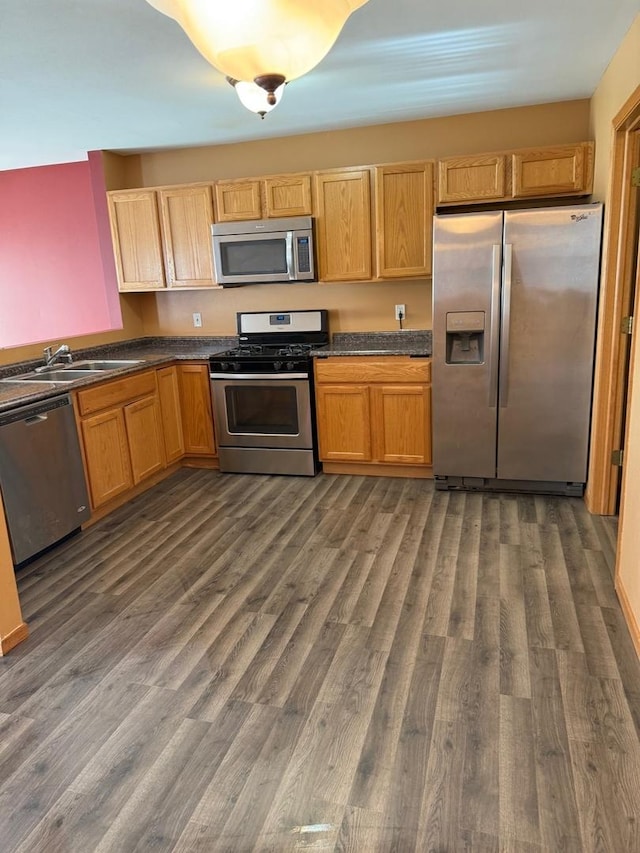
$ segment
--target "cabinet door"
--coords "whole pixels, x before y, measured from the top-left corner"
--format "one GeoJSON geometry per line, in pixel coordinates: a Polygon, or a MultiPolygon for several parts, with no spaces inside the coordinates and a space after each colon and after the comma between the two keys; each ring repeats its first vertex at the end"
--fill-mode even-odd
{"type": "Polygon", "coordinates": [[[370,202],[370,170],[331,171],[316,174],[316,208],[319,268],[321,281],[363,281],[371,278],[371,225],[370,202]]]}
{"type": "Polygon", "coordinates": [[[513,185],[513,198],[522,198],[535,196],[584,194],[591,191],[590,146],[583,144],[556,146],[517,152],[512,155],[513,185]]]}
{"type": "Polygon", "coordinates": [[[179,365],[180,393],[185,449],[185,453],[189,454],[211,456],[216,456],[211,400],[209,372],[208,365],[192,364],[179,365]]]}
{"type": "Polygon", "coordinates": [[[290,176],[280,176],[265,178],[263,183],[265,195],[265,216],[271,218],[312,215],[311,180],[311,175],[294,175],[290,176]]]}
{"type": "Polygon", "coordinates": [[[135,290],[163,289],[165,284],[158,212],[155,191],[134,190],[136,191],[108,192],[108,198],[111,230],[119,288],[120,291],[135,290]]]}
{"type": "Polygon", "coordinates": [[[433,194],[433,165],[425,162],[380,166],[375,169],[376,243],[376,272],[378,277],[385,278],[414,277],[431,275],[432,262],[433,194]]]}
{"type": "Polygon", "coordinates": [[[377,461],[400,464],[418,464],[422,465],[431,463],[431,431],[430,386],[401,384],[372,386],[373,406],[373,422],[372,433],[375,440],[374,457],[377,461]]]}
{"type": "Polygon", "coordinates": [[[160,407],[157,394],[124,406],[124,414],[130,454],[133,482],[137,484],[146,478],[162,470],[165,464],[160,407]]]}
{"type": "Polygon", "coordinates": [[[212,286],[214,282],[211,233],[211,226],[213,222],[213,207],[211,186],[199,186],[195,187],[178,187],[159,191],[162,233],[165,253],[168,287],[185,287],[212,286]]]}
{"type": "Polygon", "coordinates": [[[162,429],[164,440],[165,457],[168,464],[184,456],[185,451],[178,377],[178,372],[175,366],[157,370],[158,390],[162,420],[162,429]]]}
{"type": "Polygon", "coordinates": [[[316,389],[317,399],[317,421],[320,459],[326,461],[347,461],[366,462],[371,461],[371,429],[369,385],[318,385],[316,389]]]}
{"type": "Polygon", "coordinates": [[[132,478],[124,416],[122,408],[118,408],[84,419],[81,423],[81,428],[87,468],[87,475],[93,508],[95,509],[132,487],[132,478]]]}
{"type": "Polygon", "coordinates": [[[458,202],[482,201],[492,199],[501,199],[505,197],[506,188],[505,155],[487,155],[448,158],[438,162],[438,204],[458,202]]]}
{"type": "Polygon", "coordinates": [[[260,181],[255,179],[248,181],[220,181],[215,184],[216,216],[216,222],[222,222],[260,219],[262,215],[261,204],[260,181]]]}

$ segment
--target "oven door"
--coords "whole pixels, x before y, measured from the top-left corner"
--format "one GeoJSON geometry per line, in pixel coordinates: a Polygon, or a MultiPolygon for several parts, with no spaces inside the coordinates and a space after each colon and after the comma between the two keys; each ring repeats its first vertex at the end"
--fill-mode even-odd
{"type": "Polygon", "coordinates": [[[313,442],[309,377],[304,374],[281,375],[277,374],[262,375],[238,374],[232,376],[212,374],[211,382],[214,413],[218,443],[220,447],[275,448],[311,449],[313,442]]]}

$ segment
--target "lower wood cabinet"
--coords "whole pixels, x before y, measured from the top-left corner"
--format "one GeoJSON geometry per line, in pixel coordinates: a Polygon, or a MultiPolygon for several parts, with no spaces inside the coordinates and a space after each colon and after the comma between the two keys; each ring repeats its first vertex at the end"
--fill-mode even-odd
{"type": "Polygon", "coordinates": [[[164,441],[165,457],[168,463],[176,461],[184,455],[185,449],[178,371],[176,365],[156,370],[162,422],[162,429],[164,441]]]}
{"type": "Polygon", "coordinates": [[[373,433],[374,459],[387,463],[420,465],[431,464],[431,390],[428,384],[402,384],[388,385],[371,386],[373,420],[373,433]]]}
{"type": "Polygon", "coordinates": [[[368,462],[372,460],[370,391],[367,385],[348,384],[328,385],[317,384],[317,415],[320,459],[328,461],[345,461],[368,462]]]}
{"type": "Polygon", "coordinates": [[[215,456],[216,454],[210,387],[209,364],[188,363],[178,365],[180,395],[185,453],[200,456],[215,456]]]}
{"type": "Polygon", "coordinates": [[[339,357],[317,360],[315,366],[318,434],[320,460],[330,463],[367,463],[381,466],[429,466],[431,462],[431,415],[430,360],[395,356],[379,359],[360,357],[339,357]]]}
{"type": "Polygon", "coordinates": [[[103,383],[78,392],[77,401],[86,470],[92,506],[97,509],[163,469],[166,465],[161,413],[155,371],[150,370],[133,375],[103,383]]]}
{"type": "Polygon", "coordinates": [[[136,485],[146,478],[160,471],[166,466],[162,425],[159,399],[156,394],[130,404],[124,407],[124,413],[131,463],[133,483],[136,485]]]}
{"type": "Polygon", "coordinates": [[[126,429],[123,410],[121,406],[86,418],[81,421],[81,431],[86,469],[92,507],[97,508],[129,490],[133,484],[126,429]]]}

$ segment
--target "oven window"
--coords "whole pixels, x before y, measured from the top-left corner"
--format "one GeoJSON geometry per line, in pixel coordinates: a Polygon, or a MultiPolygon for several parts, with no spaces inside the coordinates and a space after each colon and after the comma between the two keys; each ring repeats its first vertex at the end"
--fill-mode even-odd
{"type": "Polygon", "coordinates": [[[286,274],[288,271],[286,253],[286,242],[284,238],[279,238],[254,240],[247,239],[240,242],[221,242],[220,247],[223,274],[229,276],[243,275],[286,274]]]}
{"type": "Polygon", "coordinates": [[[229,434],[240,434],[298,435],[299,431],[298,410],[296,388],[292,386],[255,386],[242,384],[225,387],[227,417],[229,434]]]}

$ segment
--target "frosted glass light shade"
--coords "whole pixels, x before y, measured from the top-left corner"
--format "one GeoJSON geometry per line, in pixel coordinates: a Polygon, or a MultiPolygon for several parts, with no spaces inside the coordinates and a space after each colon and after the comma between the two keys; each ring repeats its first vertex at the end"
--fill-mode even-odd
{"type": "Polygon", "coordinates": [[[268,102],[268,95],[264,88],[260,87],[255,82],[239,81],[227,77],[228,82],[233,85],[240,101],[244,107],[264,118],[264,115],[272,110],[281,100],[286,84],[282,84],[275,89],[274,94],[274,104],[268,102]]]}
{"type": "Polygon", "coordinates": [[[147,0],[154,8],[176,20],[196,47],[208,61],[226,75],[237,80],[250,81],[265,75],[281,75],[288,81],[304,75],[321,61],[334,44],[349,15],[369,0],[223,0],[147,0]]]}

